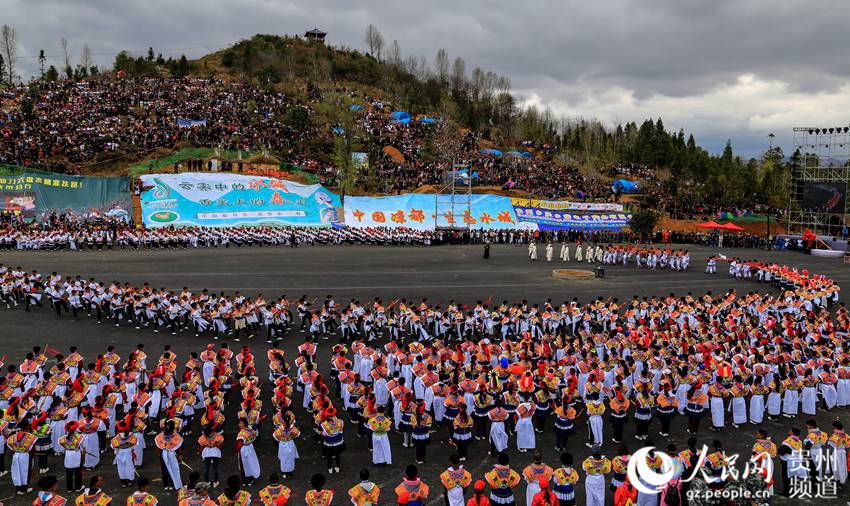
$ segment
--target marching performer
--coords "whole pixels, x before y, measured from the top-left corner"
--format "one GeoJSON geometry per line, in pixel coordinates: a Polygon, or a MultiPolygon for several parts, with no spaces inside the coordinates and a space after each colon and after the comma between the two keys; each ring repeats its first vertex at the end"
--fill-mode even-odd
{"type": "Polygon", "coordinates": [[[505,452],[498,455],[498,464],[495,465],[492,470],[485,474],[485,479],[490,488],[490,499],[493,504],[514,505],[515,501],[513,490],[519,483],[521,479],[520,475],[509,466],[509,457],[505,452]]]}
{"type": "Polygon", "coordinates": [[[548,483],[554,471],[551,467],[542,462],[543,456],[538,449],[534,455],[534,462],[530,464],[523,470],[522,475],[525,480],[527,485],[526,496],[526,504],[531,504],[535,496],[541,491],[540,482],[544,481],[548,483]]]}
{"type": "Polygon", "coordinates": [[[592,456],[587,458],[583,463],[582,466],[587,476],[585,481],[586,503],[589,506],[605,506],[605,477],[611,470],[611,464],[610,460],[601,455],[600,446],[594,446],[592,456]]]}
{"type": "Polygon", "coordinates": [[[368,479],[370,475],[368,470],[364,468],[359,472],[360,482],[349,490],[348,493],[354,506],[369,506],[379,504],[380,488],[373,482],[368,479]]]}
{"type": "Polygon", "coordinates": [[[449,457],[452,465],[439,475],[444,488],[444,493],[447,506],[464,506],[464,499],[465,491],[471,482],[472,478],[471,473],[463,468],[458,455],[454,454],[449,457]]]}
{"type": "Polygon", "coordinates": [[[297,448],[294,440],[300,436],[300,432],[293,422],[293,417],[289,411],[282,418],[282,423],[277,426],[273,434],[274,439],[278,442],[278,457],[280,464],[280,468],[283,478],[287,478],[289,474],[293,473],[295,469],[295,462],[299,457],[297,448]]]}
{"type": "Polygon", "coordinates": [[[243,486],[250,486],[256,478],[260,478],[260,465],[253,444],[256,439],[258,434],[256,430],[252,428],[247,419],[241,418],[239,421],[239,431],[236,437],[236,449],[239,456],[240,469],[243,477],[243,486]]]}
{"type": "Polygon", "coordinates": [[[206,426],[198,440],[198,444],[201,450],[201,456],[204,468],[204,481],[212,484],[213,488],[219,487],[219,464],[221,457],[221,447],[224,441],[223,435],[215,429],[215,423],[211,423],[206,426]]]}
{"type": "Polygon", "coordinates": [[[398,499],[398,504],[405,504],[408,506],[425,506],[429,491],[429,487],[420,478],[418,474],[418,468],[414,465],[408,465],[405,470],[405,475],[403,481],[394,489],[398,499]]]}
{"type": "Polygon", "coordinates": [[[37,439],[35,435],[22,429],[20,429],[11,435],[6,442],[7,446],[13,453],[11,464],[11,469],[12,481],[18,495],[23,495],[33,490],[29,485],[30,474],[30,454],[35,444],[37,439]]]}
{"type": "Polygon", "coordinates": [[[179,461],[183,439],[179,434],[175,433],[175,423],[170,420],[166,422],[164,430],[155,437],[155,445],[160,451],[160,464],[164,489],[168,490],[181,489],[183,485],[180,473],[180,465],[179,461]]]}
{"type": "Polygon", "coordinates": [[[111,440],[110,445],[115,453],[115,457],[114,462],[117,467],[118,475],[123,487],[130,485],[134,481],[135,468],[133,455],[137,442],[136,436],[130,432],[130,427],[126,420],[122,420],[116,424],[118,432],[111,440]]]}
{"type": "Polygon", "coordinates": [[[33,506],[64,506],[68,504],[67,499],[57,494],[58,482],[56,477],[51,475],[40,478],[37,484],[39,491],[36,496],[36,499],[32,502],[33,506]]]}
{"type": "Polygon", "coordinates": [[[378,466],[382,467],[392,463],[392,456],[388,433],[393,424],[392,420],[384,415],[384,406],[377,406],[377,413],[371,418],[367,422],[368,427],[371,431],[372,447],[372,463],[378,466]]]}
{"type": "Polygon", "coordinates": [[[291,492],[289,488],[279,483],[280,478],[277,473],[271,473],[268,480],[269,484],[258,492],[258,496],[263,506],[285,506],[288,502],[291,492]]]}
{"type": "Polygon", "coordinates": [[[64,465],[66,476],[66,489],[68,492],[82,490],[83,486],[82,479],[82,458],[85,451],[85,437],[77,431],[79,424],[75,421],[68,421],[64,428],[65,435],[61,436],[59,440],[59,445],[63,449],[64,457],[64,465]]]}

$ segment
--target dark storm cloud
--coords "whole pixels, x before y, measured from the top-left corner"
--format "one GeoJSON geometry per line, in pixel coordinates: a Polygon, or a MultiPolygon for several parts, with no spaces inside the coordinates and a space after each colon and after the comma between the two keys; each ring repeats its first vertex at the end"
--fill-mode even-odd
{"type": "Polygon", "coordinates": [[[476,66],[510,76],[519,97],[560,114],[599,118],[608,123],[663,116],[668,127],[693,131],[699,140],[718,150],[728,137],[744,155],[757,154],[768,132],[775,130],[781,141],[790,126],[817,121],[848,123],[838,111],[847,110],[850,63],[846,56],[846,21],[850,8],[846,1],[685,0],[515,1],[354,1],[211,0],[197,1],[35,0],[0,0],[1,22],[17,27],[22,48],[19,66],[25,78],[37,72],[36,56],[41,48],[51,57],[49,63],[61,65],[60,36],[69,38],[73,61],[78,61],[83,44],[88,43],[98,64],[107,66],[121,48],[143,53],[149,45],[167,55],[195,57],[255,33],[299,33],[316,26],[329,32],[329,43],[363,49],[362,32],[370,22],[381,28],[388,44],[396,38],[404,53],[432,59],[438,48],[445,48],[451,57],[464,56],[469,71],[476,66]]]}

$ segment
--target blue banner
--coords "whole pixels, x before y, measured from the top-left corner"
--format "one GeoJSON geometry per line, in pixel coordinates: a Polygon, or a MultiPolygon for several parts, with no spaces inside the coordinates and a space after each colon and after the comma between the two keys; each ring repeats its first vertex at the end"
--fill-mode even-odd
{"type": "Polygon", "coordinates": [[[247,176],[228,173],[184,173],[180,174],[154,174],[141,176],[143,187],[147,189],[140,195],[143,220],[146,227],[179,226],[228,227],[233,226],[280,226],[325,227],[338,223],[341,205],[339,196],[319,185],[304,185],[290,181],[258,176],[247,176]]]}
{"type": "Polygon", "coordinates": [[[594,212],[545,209],[538,207],[530,207],[514,205],[513,207],[518,221],[523,224],[534,224],[538,230],[567,230],[571,229],[582,230],[618,230],[626,227],[631,217],[631,214],[619,212],[594,212]]]}
{"type": "Polygon", "coordinates": [[[178,127],[183,128],[189,128],[197,126],[207,126],[207,120],[197,120],[185,118],[177,117],[176,120],[178,127]]]}

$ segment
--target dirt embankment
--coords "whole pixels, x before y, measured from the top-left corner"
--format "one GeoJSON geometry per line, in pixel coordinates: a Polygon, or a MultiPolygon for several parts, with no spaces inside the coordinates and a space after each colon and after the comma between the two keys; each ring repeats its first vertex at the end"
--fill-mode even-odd
{"type": "MultiPolygon", "coordinates": [[[[670,230],[682,232],[704,232],[707,230],[697,227],[702,221],[690,220],[678,220],[662,217],[658,224],[658,228],[665,230],[670,230]]],[[[764,235],[767,230],[767,222],[754,222],[750,223],[744,222],[733,222],[737,225],[742,227],[746,233],[756,235],[764,235]]],[[[780,222],[776,222],[772,220],[770,224],[771,235],[786,234],[786,228],[784,224],[780,222]]]]}

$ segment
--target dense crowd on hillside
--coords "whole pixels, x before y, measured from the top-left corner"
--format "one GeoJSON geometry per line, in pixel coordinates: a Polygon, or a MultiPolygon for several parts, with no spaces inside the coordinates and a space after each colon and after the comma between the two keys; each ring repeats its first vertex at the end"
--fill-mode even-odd
{"type": "MultiPolygon", "coordinates": [[[[322,183],[334,187],[340,179],[328,153],[307,153],[303,148],[305,140],[328,140],[329,132],[308,120],[291,123],[293,108],[304,108],[308,116],[315,114],[310,107],[282,94],[239,83],[197,78],[149,78],[134,80],[104,78],[85,81],[41,82],[31,88],[22,86],[5,90],[0,97],[0,163],[36,166],[60,172],[73,172],[93,162],[110,158],[106,154],[142,156],[156,148],[170,148],[182,142],[197,146],[233,149],[264,149],[281,154],[286,161],[318,175],[322,183]]],[[[586,176],[573,167],[554,161],[552,149],[533,149],[537,155],[531,158],[482,154],[475,131],[449,132],[444,122],[437,120],[425,122],[414,119],[407,124],[392,120],[389,107],[370,97],[358,97],[366,101],[366,107],[352,113],[365,148],[381,154],[371,168],[378,182],[377,192],[396,193],[426,185],[440,185],[442,173],[457,162],[472,168],[474,184],[523,190],[542,198],[610,199],[610,186],[600,179],[586,176]],[[389,145],[404,158],[389,156],[381,150],[389,145]]],[[[364,186],[369,176],[365,167],[356,175],[356,184],[364,186]]]]}
{"type": "Polygon", "coordinates": [[[254,147],[281,148],[302,139],[301,133],[284,124],[283,119],[290,104],[282,93],[271,93],[243,84],[193,78],[189,79],[148,79],[129,81],[107,79],[76,82],[43,82],[38,84],[34,101],[26,86],[4,92],[0,120],[0,162],[24,165],[38,165],[61,171],[90,162],[101,154],[121,150],[142,153],[161,147],[171,147],[180,142],[188,142],[194,145],[235,149],[254,147]],[[185,127],[178,126],[178,118],[194,121],[206,121],[204,125],[185,127]]]}

